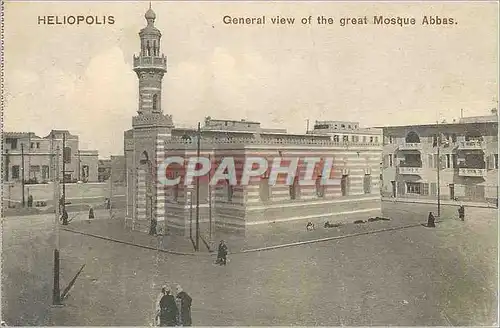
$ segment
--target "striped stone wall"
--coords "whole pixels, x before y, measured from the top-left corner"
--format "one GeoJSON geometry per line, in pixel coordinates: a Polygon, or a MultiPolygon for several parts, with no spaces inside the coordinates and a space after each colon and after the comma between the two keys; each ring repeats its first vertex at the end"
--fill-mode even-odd
{"type": "MultiPolygon", "coordinates": [[[[329,179],[341,179],[344,174],[348,180],[346,195],[342,195],[341,184],[325,186],[322,193],[316,182],[321,177],[322,169],[316,166],[310,185],[298,185],[295,199],[291,199],[289,186],[284,184],[287,175],[278,175],[277,185],[267,187],[266,176],[252,177],[248,186],[229,186],[224,181],[213,187],[213,196],[212,217],[216,229],[228,229],[232,231],[243,233],[251,227],[272,223],[285,223],[296,222],[300,224],[309,221],[323,222],[327,220],[335,222],[380,215],[381,208],[379,186],[381,151],[378,144],[353,145],[315,145],[311,146],[279,144],[273,145],[217,143],[209,144],[202,144],[201,156],[207,156],[210,152],[215,168],[223,158],[231,155],[234,159],[237,178],[240,182],[246,158],[258,156],[267,158],[270,168],[274,157],[282,157],[282,166],[287,166],[287,158],[300,157],[297,174],[303,179],[306,169],[305,157],[333,157],[333,169],[329,179]],[[364,185],[370,178],[370,187],[367,191],[364,185]]],[[[182,185],[165,189],[165,215],[169,225],[188,233],[191,213],[189,202],[186,198],[188,188],[195,193],[195,188],[182,185]]],[[[196,145],[167,143],[163,151],[170,156],[182,156],[187,160],[192,156],[196,156],[196,145]]],[[[208,221],[207,181],[201,181],[200,186],[200,222],[208,221]]],[[[183,175],[186,168],[179,166],[176,174],[183,175]]]]}
{"type": "Polygon", "coordinates": [[[146,197],[147,192],[146,179],[147,173],[144,168],[141,167],[137,169],[137,179],[136,183],[137,189],[136,200],[135,204],[136,208],[136,212],[135,219],[133,223],[133,229],[145,232],[149,232],[149,222],[147,219],[147,210],[146,206],[147,196],[146,197]]]}

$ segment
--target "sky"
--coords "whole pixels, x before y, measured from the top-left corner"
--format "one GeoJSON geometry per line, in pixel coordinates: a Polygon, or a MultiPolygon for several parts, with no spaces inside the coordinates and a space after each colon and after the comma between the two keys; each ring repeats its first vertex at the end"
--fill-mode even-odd
{"type": "MultiPolygon", "coordinates": [[[[291,2],[286,3],[246,2],[154,2],[152,6],[157,16],[155,25],[162,31],[161,51],[167,56],[167,72],[163,79],[162,106],[164,113],[172,114],[175,126],[195,126],[207,116],[220,119],[245,119],[259,121],[265,128],[286,128],[289,132],[305,133],[307,120],[339,120],[360,122],[361,127],[432,123],[437,119],[450,121],[460,116],[460,109],[464,109],[464,116],[487,115],[492,108],[498,106],[498,4],[494,2],[400,3],[291,2]],[[416,17],[416,26],[338,25],[341,17],[365,17],[371,22],[373,15],[416,17]],[[222,19],[226,14],[235,17],[268,17],[267,25],[224,25],[222,19]],[[423,15],[455,18],[458,24],[450,26],[420,26],[423,15]],[[277,15],[297,18],[294,26],[277,26],[269,24],[269,18],[277,15]],[[334,17],[334,25],[319,25],[314,22],[318,15],[334,17]],[[302,25],[299,19],[313,15],[313,25],[302,25]]],[[[129,128],[138,106],[138,80],[132,69],[132,57],[139,52],[139,30],[146,25],[144,14],[149,6],[148,2],[60,2],[5,2],[5,84],[4,131],[30,131],[44,137],[53,129],[66,129],[80,137],[80,149],[97,149],[102,158],[123,153],[123,132],[129,128]],[[38,15],[114,15],[114,25],[38,25],[38,15]]]]}

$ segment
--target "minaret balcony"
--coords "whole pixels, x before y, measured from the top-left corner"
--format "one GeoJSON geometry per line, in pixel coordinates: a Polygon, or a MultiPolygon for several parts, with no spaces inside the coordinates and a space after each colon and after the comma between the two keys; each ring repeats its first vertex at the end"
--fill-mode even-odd
{"type": "Polygon", "coordinates": [[[162,55],[161,57],[159,56],[135,56],[133,57],[134,69],[141,68],[157,68],[161,69],[166,70],[167,64],[167,60],[166,56],[162,55]]]}

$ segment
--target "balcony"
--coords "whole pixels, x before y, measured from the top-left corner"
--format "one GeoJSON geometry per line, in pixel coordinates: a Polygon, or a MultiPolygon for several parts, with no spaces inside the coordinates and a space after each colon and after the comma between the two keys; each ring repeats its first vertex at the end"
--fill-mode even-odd
{"type": "Polygon", "coordinates": [[[133,58],[134,64],[134,68],[141,68],[145,67],[158,68],[164,70],[166,70],[167,62],[167,58],[164,56],[158,57],[160,56],[134,56],[133,58]]]}
{"type": "Polygon", "coordinates": [[[399,146],[399,150],[419,150],[419,152],[422,148],[422,144],[420,143],[404,143],[400,145],[399,146]]]}
{"type": "Polygon", "coordinates": [[[459,168],[459,176],[468,177],[485,177],[486,175],[486,169],[472,168],[459,168]]]}
{"type": "Polygon", "coordinates": [[[483,146],[482,141],[478,140],[471,140],[467,141],[462,141],[458,143],[458,149],[461,150],[482,150],[483,148],[483,146]]]}
{"type": "Polygon", "coordinates": [[[415,167],[399,166],[398,172],[402,175],[420,175],[422,172],[422,167],[415,167]]]}

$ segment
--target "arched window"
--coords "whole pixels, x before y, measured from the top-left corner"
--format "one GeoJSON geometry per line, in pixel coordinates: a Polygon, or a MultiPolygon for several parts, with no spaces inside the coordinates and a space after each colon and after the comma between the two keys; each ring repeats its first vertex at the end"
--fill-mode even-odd
{"type": "Polygon", "coordinates": [[[319,198],[324,198],[325,194],[325,187],[322,180],[322,176],[320,175],[318,175],[316,179],[316,193],[319,198]]]}
{"type": "Polygon", "coordinates": [[[227,200],[228,202],[232,202],[234,190],[233,187],[230,182],[228,178],[226,181],[227,185],[227,200]]]}
{"type": "Polygon", "coordinates": [[[349,180],[348,175],[342,175],[341,182],[341,192],[342,196],[346,196],[348,195],[349,187],[349,180]]]}
{"type": "Polygon", "coordinates": [[[154,94],[152,99],[152,103],[153,109],[154,111],[158,109],[158,95],[156,94],[154,94]]]}
{"type": "Polygon", "coordinates": [[[417,133],[413,131],[412,131],[408,133],[405,139],[405,142],[408,143],[420,143],[420,141],[419,137],[417,133]]]}
{"type": "Polygon", "coordinates": [[[261,175],[259,188],[260,199],[263,201],[269,201],[270,197],[269,179],[267,174],[261,175]]]}
{"type": "Polygon", "coordinates": [[[370,194],[371,192],[371,190],[372,178],[370,174],[365,174],[363,180],[363,186],[364,194],[370,194]]]}
{"type": "Polygon", "coordinates": [[[152,54],[150,54],[151,52],[151,48],[149,40],[147,40],[146,45],[147,54],[145,55],[149,56],[152,54]]]}
{"type": "Polygon", "coordinates": [[[146,151],[145,151],[141,154],[140,163],[141,164],[147,164],[149,160],[149,157],[146,151]]]}
{"type": "Polygon", "coordinates": [[[293,200],[298,199],[299,197],[300,190],[299,189],[298,179],[299,178],[295,177],[293,182],[289,187],[289,191],[290,199],[293,200]]]}

